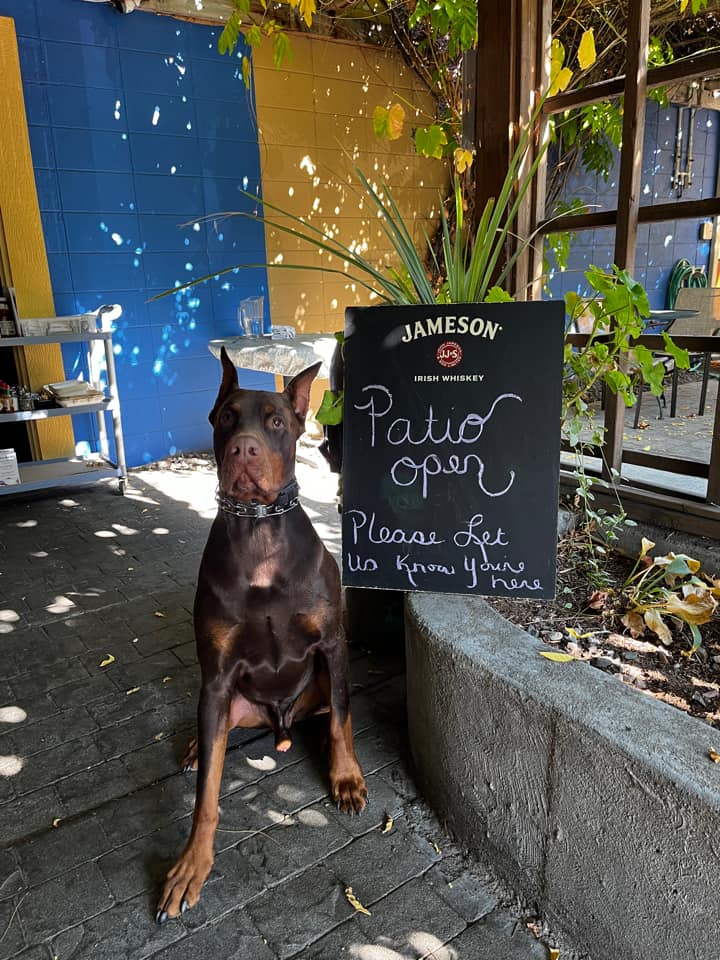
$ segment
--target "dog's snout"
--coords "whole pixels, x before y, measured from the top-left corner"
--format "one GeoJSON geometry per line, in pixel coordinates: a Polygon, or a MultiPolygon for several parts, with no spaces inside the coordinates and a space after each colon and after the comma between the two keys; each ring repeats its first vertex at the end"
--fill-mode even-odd
{"type": "Polygon", "coordinates": [[[235,439],[231,446],[231,455],[243,461],[250,461],[256,459],[260,456],[260,448],[256,439],[248,436],[240,436],[235,439]]]}

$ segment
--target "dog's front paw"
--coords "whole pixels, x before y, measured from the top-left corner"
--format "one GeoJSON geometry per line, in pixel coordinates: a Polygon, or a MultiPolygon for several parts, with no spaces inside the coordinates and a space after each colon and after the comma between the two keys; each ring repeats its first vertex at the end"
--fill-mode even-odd
{"type": "Polygon", "coordinates": [[[358,767],[356,771],[343,773],[331,777],[332,796],[341,811],[351,814],[360,814],[367,804],[367,787],[363,776],[358,767]]]}
{"type": "Polygon", "coordinates": [[[156,915],[156,921],[161,924],[170,918],[176,917],[199,902],[201,889],[212,868],[213,858],[203,854],[189,846],[168,873],[162,894],[159,900],[156,915]]]}

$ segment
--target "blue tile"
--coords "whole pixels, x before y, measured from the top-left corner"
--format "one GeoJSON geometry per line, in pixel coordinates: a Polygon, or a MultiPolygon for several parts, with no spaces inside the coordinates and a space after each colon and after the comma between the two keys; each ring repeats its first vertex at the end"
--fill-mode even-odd
{"type": "Polygon", "coordinates": [[[177,136],[195,137],[195,104],[189,99],[183,101],[181,96],[170,97],[158,94],[139,92],[132,92],[127,94],[128,127],[134,132],[147,133],[157,132],[177,136]]]}
{"type": "Polygon", "coordinates": [[[116,253],[74,253],[71,258],[73,280],[76,288],[88,291],[92,290],[103,291],[110,289],[119,291],[126,290],[135,290],[144,284],[142,260],[133,253],[118,252],[116,253]]]}
{"type": "Polygon", "coordinates": [[[179,358],[170,358],[162,362],[162,367],[158,373],[158,390],[161,396],[181,392],[186,393],[196,391],[202,391],[217,384],[217,360],[208,352],[207,357],[179,358]]]}
{"type": "Polygon", "coordinates": [[[32,81],[43,82],[47,81],[47,73],[45,57],[42,41],[34,38],[18,36],[18,48],[22,79],[27,82],[32,81]]]}
{"type": "Polygon", "coordinates": [[[214,61],[220,56],[217,47],[218,40],[222,31],[222,27],[197,25],[193,25],[187,34],[188,46],[188,50],[193,59],[204,59],[214,61]]]}
{"type": "Polygon", "coordinates": [[[144,214],[156,213],[181,215],[185,219],[196,217],[204,212],[201,181],[192,178],[139,174],[134,177],[137,196],[137,208],[139,213],[144,214]]]}
{"type": "Polygon", "coordinates": [[[145,307],[143,294],[133,291],[114,291],[107,288],[102,290],[88,291],[76,290],[69,294],[63,294],[55,297],[55,306],[58,314],[71,314],[95,312],[102,304],[119,304],[122,308],[121,320],[129,324],[136,323],[140,325],[147,325],[147,319],[144,313],[145,307]]]}
{"type": "MultiPolygon", "coordinates": [[[[244,191],[253,192],[256,187],[256,182],[248,178],[247,183],[242,176],[235,180],[203,179],[203,186],[205,207],[209,214],[228,212],[253,212],[257,206],[256,200],[245,196],[244,191]]],[[[243,164],[239,164],[241,171],[243,164]]]]}
{"type": "Polygon", "coordinates": [[[50,85],[47,89],[51,120],[56,126],[79,128],[90,130],[109,130],[122,131],[126,130],[125,99],[123,94],[112,90],[62,85],[50,85]]]}
{"type": "Polygon", "coordinates": [[[122,16],[117,20],[117,39],[119,47],[124,50],[132,50],[171,55],[178,53],[188,54],[191,44],[189,36],[195,28],[192,24],[162,16],[122,16]]]}
{"type": "Polygon", "coordinates": [[[264,226],[261,221],[241,216],[219,217],[206,221],[207,239],[208,249],[231,258],[229,262],[233,262],[233,258],[247,262],[262,263],[266,262],[264,226]]]}
{"type": "Polygon", "coordinates": [[[34,83],[24,83],[23,90],[27,120],[29,124],[47,124],[50,120],[50,115],[48,103],[48,99],[45,87],[34,83]]]}
{"type": "Polygon", "coordinates": [[[57,176],[53,170],[35,169],[35,178],[38,196],[38,202],[40,210],[44,211],[61,209],[57,176]]]}
{"type": "Polygon", "coordinates": [[[139,466],[149,463],[167,456],[168,451],[166,446],[164,433],[157,431],[150,432],[144,431],[137,433],[129,433],[125,430],[124,442],[127,466],[139,466]]]}
{"type": "Polygon", "coordinates": [[[238,171],[241,164],[241,177],[246,176],[254,181],[258,181],[260,174],[260,163],[258,149],[253,150],[251,146],[241,148],[241,158],[238,157],[238,148],[231,142],[226,140],[222,141],[200,140],[200,150],[204,172],[206,176],[223,178],[238,179],[238,171]]]}
{"type": "Polygon", "coordinates": [[[60,40],[97,46],[115,46],[117,42],[116,26],[119,15],[109,5],[97,3],[79,3],[75,0],[39,0],[39,31],[41,36],[50,40],[60,40]]]}
{"type": "Polygon", "coordinates": [[[73,290],[70,267],[70,262],[67,254],[63,253],[49,253],[47,259],[51,277],[51,283],[53,291],[62,292],[68,292],[73,290]]]}
{"type": "Polygon", "coordinates": [[[228,102],[215,102],[205,99],[199,99],[196,94],[195,105],[197,116],[197,133],[200,138],[210,140],[219,139],[237,141],[247,141],[257,145],[258,136],[256,124],[251,116],[244,98],[233,106],[228,102]]]}
{"type": "Polygon", "coordinates": [[[38,33],[38,23],[35,6],[35,0],[0,0],[0,15],[12,18],[15,22],[15,30],[18,36],[25,36],[36,37],[38,33]]]}
{"type": "Polygon", "coordinates": [[[139,216],[141,238],[147,252],[183,252],[192,253],[205,250],[208,243],[208,235],[205,223],[200,223],[184,226],[188,222],[186,218],[175,215],[152,214],[139,216]]]}
{"type": "Polygon", "coordinates": [[[109,47],[61,43],[46,41],[45,46],[47,76],[50,83],[86,86],[94,88],[107,88],[118,91],[122,84],[118,51],[109,47]]]}
{"type": "Polygon", "coordinates": [[[61,171],[58,175],[63,208],[67,212],[127,212],[132,209],[135,201],[133,178],[130,174],[79,172],[61,171]]]}
{"type": "Polygon", "coordinates": [[[211,427],[206,419],[205,422],[192,427],[179,427],[172,430],[167,430],[165,434],[168,452],[172,455],[195,451],[204,451],[212,449],[212,436],[211,427]]]}
{"type": "Polygon", "coordinates": [[[162,427],[175,431],[184,427],[208,426],[208,437],[210,433],[208,415],[214,404],[217,392],[216,388],[184,394],[180,393],[168,398],[162,397],[160,406],[162,427]]]}
{"type": "Polygon", "coordinates": [[[201,254],[192,255],[181,253],[147,253],[144,257],[145,276],[148,288],[155,288],[164,290],[171,289],[178,284],[183,284],[208,274],[210,269],[207,257],[201,254]]]}
{"type": "Polygon", "coordinates": [[[196,140],[185,137],[169,136],[158,134],[145,134],[131,133],[130,137],[133,165],[137,173],[160,173],[170,176],[178,175],[195,176],[207,175],[202,166],[200,151],[196,140]]]}
{"type": "Polygon", "coordinates": [[[128,248],[134,252],[140,247],[138,222],[136,215],[120,213],[105,214],[95,213],[67,213],[65,219],[68,249],[74,253],[119,252],[128,248]]]}
{"type": "Polygon", "coordinates": [[[55,163],[51,131],[49,127],[33,125],[28,128],[32,157],[33,165],[36,169],[39,168],[54,169],[55,163]]]}
{"type": "MultiPolygon", "coordinates": [[[[200,284],[148,302],[146,306],[148,321],[153,327],[175,327],[193,330],[197,328],[208,329],[213,318],[211,293],[208,284],[200,284]]],[[[147,291],[149,297],[153,297],[165,291],[160,289],[147,291]]]]}
{"type": "Polygon", "coordinates": [[[125,373],[132,368],[154,363],[156,358],[150,327],[131,324],[123,317],[116,321],[118,325],[113,335],[113,350],[119,375],[121,370],[125,373]]]}
{"type": "Polygon", "coordinates": [[[163,359],[195,357],[207,358],[209,341],[214,339],[214,332],[211,324],[197,324],[195,317],[184,318],[180,314],[175,322],[153,327],[153,343],[156,357],[163,359]]]}
{"type": "Polygon", "coordinates": [[[122,72],[125,89],[129,91],[160,94],[171,96],[186,96],[191,97],[193,93],[192,72],[190,65],[181,53],[168,54],[162,51],[150,52],[121,51],[122,72]]]}
{"type": "Polygon", "coordinates": [[[46,250],[49,253],[63,253],[67,252],[67,241],[63,214],[56,212],[42,212],[41,217],[46,250]]]}
{"type": "Polygon", "coordinates": [[[54,132],[55,142],[55,153],[58,169],[65,170],[75,170],[130,173],[132,169],[129,143],[126,135],[120,132],[96,131],[56,128],[54,132]]]}
{"type": "MultiPolygon", "coordinates": [[[[193,61],[192,77],[196,96],[208,100],[222,100],[229,101],[235,104],[247,102],[248,94],[243,81],[241,69],[242,58],[236,53],[231,57],[219,56],[212,60],[201,60],[193,61]]],[[[214,109],[219,110],[217,104],[214,109]]]]}
{"type": "Polygon", "coordinates": [[[158,392],[158,378],[155,372],[153,359],[149,357],[135,364],[117,363],[118,385],[121,398],[126,395],[138,398],[156,396],[158,392]]]}

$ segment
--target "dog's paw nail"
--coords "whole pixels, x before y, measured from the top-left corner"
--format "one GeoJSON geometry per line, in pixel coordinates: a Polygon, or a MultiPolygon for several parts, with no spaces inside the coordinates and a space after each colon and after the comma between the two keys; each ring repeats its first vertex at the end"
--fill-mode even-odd
{"type": "Polygon", "coordinates": [[[188,910],[189,906],[187,900],[183,899],[181,906],[181,913],[183,914],[188,910]]]}
{"type": "Polygon", "coordinates": [[[165,923],[168,917],[167,912],[163,910],[158,910],[156,914],[156,922],[161,925],[165,923]]]}

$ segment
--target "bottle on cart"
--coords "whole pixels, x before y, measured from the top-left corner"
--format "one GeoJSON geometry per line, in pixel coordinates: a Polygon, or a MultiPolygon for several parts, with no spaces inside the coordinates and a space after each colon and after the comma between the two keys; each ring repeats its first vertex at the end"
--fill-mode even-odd
{"type": "Polygon", "coordinates": [[[0,337],[16,337],[18,333],[8,299],[5,295],[0,295],[0,337]]]}

